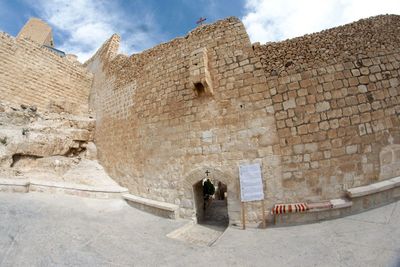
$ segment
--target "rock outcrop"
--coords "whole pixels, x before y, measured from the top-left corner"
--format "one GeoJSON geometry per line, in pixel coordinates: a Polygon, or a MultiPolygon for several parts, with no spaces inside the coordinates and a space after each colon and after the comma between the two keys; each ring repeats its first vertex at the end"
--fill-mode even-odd
{"type": "Polygon", "coordinates": [[[3,103],[0,106],[0,179],[24,179],[96,186],[118,186],[115,182],[111,180],[97,160],[96,148],[93,142],[95,120],[89,115],[78,116],[65,113],[39,113],[35,107],[23,105],[19,107],[3,103]]]}

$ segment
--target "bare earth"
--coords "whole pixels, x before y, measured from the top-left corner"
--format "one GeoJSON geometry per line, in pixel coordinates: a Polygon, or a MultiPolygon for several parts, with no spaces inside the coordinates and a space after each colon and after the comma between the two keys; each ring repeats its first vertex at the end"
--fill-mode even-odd
{"type": "MultiPolygon", "coordinates": [[[[374,210],[340,219],[313,224],[279,228],[270,228],[266,230],[252,229],[242,230],[231,227],[210,246],[194,242],[186,242],[166,236],[180,228],[188,228],[188,221],[163,219],[137,210],[127,205],[121,200],[100,200],[66,196],[33,193],[25,194],[0,193],[0,266],[365,266],[400,266],[400,201],[374,210]]],[[[194,235],[198,233],[204,235],[204,231],[192,231],[194,235]]],[[[192,241],[197,239],[193,236],[192,241]]]]}

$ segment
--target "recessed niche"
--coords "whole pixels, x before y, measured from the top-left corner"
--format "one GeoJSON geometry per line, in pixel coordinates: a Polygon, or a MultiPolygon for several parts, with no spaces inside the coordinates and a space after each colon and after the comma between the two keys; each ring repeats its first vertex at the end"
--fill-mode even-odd
{"type": "Polygon", "coordinates": [[[194,84],[196,93],[198,96],[202,96],[205,95],[205,88],[203,84],[199,82],[200,83],[196,83],[194,84]]]}

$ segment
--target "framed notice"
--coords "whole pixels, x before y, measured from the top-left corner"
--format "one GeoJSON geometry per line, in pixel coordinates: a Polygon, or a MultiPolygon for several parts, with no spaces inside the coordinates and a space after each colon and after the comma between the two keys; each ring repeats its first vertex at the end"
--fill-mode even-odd
{"type": "Polygon", "coordinates": [[[257,164],[241,165],[239,167],[240,186],[241,192],[241,201],[244,202],[263,200],[264,198],[263,186],[261,174],[261,168],[260,164],[256,163],[257,164]]]}

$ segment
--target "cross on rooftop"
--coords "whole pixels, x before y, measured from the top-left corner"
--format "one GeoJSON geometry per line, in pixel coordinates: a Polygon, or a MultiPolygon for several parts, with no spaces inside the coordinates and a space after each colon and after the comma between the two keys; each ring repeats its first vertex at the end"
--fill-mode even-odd
{"type": "Polygon", "coordinates": [[[207,171],[205,172],[207,176],[209,175],[210,171],[209,170],[205,170],[207,171]]]}
{"type": "Polygon", "coordinates": [[[197,20],[196,24],[202,25],[205,20],[206,22],[206,18],[200,17],[198,21],[197,20]]]}

